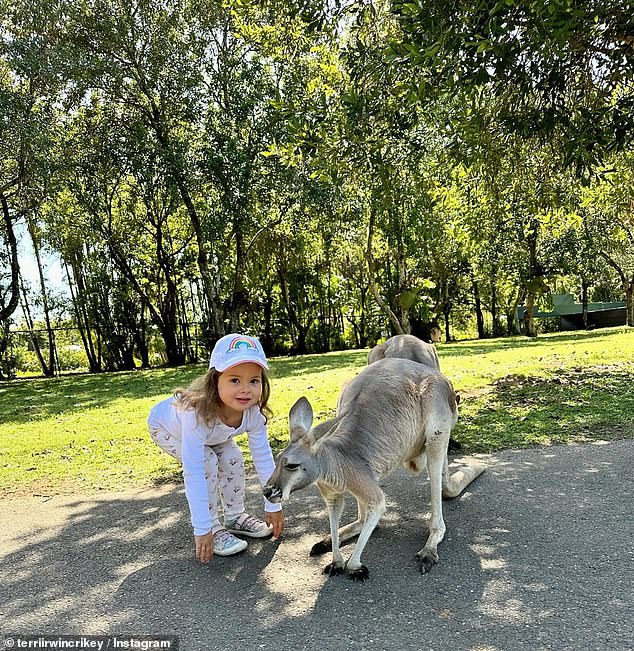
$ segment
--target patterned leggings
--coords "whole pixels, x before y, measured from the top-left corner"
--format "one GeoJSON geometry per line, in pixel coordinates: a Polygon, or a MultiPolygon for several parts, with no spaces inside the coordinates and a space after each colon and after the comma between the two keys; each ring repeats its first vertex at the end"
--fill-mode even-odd
{"type": "MultiPolygon", "coordinates": [[[[209,508],[212,524],[212,529],[214,533],[222,527],[218,517],[217,495],[220,495],[225,520],[231,520],[244,513],[245,477],[243,454],[232,438],[220,444],[211,446],[205,446],[205,476],[208,488],[209,508]]],[[[149,426],[150,436],[159,447],[169,455],[182,462],[182,441],[162,428],[149,426]]]]}

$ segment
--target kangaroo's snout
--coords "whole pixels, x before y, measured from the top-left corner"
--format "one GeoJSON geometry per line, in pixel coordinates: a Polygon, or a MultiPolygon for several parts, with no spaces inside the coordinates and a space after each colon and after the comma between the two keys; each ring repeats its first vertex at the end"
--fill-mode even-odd
{"type": "Polygon", "coordinates": [[[277,503],[281,501],[282,497],[282,491],[277,487],[268,484],[263,487],[262,492],[265,498],[269,501],[273,503],[277,503]]]}

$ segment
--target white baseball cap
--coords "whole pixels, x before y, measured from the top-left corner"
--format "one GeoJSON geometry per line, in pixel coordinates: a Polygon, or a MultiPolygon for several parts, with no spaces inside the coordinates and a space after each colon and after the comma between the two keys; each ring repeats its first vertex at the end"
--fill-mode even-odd
{"type": "Polygon", "coordinates": [[[224,336],[216,342],[210,358],[209,368],[215,368],[217,371],[222,372],[238,364],[246,362],[251,362],[257,364],[263,368],[268,369],[267,361],[261,345],[257,338],[236,333],[232,333],[224,336]]]}

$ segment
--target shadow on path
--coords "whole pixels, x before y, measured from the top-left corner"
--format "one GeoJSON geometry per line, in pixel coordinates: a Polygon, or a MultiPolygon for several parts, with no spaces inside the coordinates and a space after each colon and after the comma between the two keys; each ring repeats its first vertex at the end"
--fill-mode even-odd
{"type": "MultiPolygon", "coordinates": [[[[5,501],[0,519],[0,629],[3,633],[170,634],[181,636],[181,650],[196,651],[211,649],[445,649],[478,651],[529,650],[630,649],[632,636],[632,456],[634,441],[618,441],[603,445],[578,445],[505,452],[490,458],[490,468],[459,499],[443,504],[448,533],[439,548],[440,562],[427,576],[418,573],[414,557],[425,541],[430,498],[426,479],[399,472],[383,481],[389,509],[366,547],[363,559],[371,574],[366,584],[353,583],[343,576],[328,578],[320,573],[328,557],[309,558],[310,546],[328,530],[326,511],[315,487],[296,494],[286,508],[287,529],[281,541],[252,541],[245,553],[203,565],[195,562],[183,487],[169,485],[142,491],[83,497],[5,501]]],[[[253,477],[249,482],[249,509],[260,512],[260,497],[253,477]]],[[[345,520],[354,517],[354,503],[346,505],[345,520]]]]}

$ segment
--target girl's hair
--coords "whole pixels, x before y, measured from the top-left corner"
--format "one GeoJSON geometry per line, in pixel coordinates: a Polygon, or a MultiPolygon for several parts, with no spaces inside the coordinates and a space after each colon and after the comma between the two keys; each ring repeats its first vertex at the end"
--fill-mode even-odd
{"type": "MultiPolygon", "coordinates": [[[[222,374],[212,367],[206,374],[195,379],[188,388],[177,388],[173,393],[181,408],[195,410],[202,421],[208,425],[219,418],[219,411],[222,404],[218,392],[218,377],[222,374]]],[[[262,392],[258,404],[266,422],[274,415],[268,404],[270,393],[270,382],[266,370],[262,368],[261,372],[262,380],[262,392]]]]}

